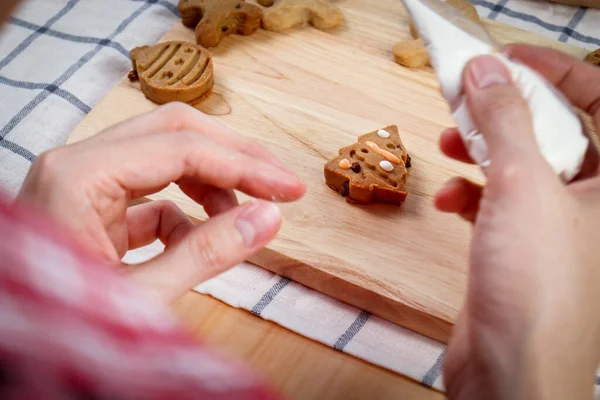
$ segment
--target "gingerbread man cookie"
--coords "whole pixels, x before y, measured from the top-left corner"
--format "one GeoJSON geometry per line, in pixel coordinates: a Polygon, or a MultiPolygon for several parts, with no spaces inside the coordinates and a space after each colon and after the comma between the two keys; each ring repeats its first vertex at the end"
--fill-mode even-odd
{"type": "MultiPolygon", "coordinates": [[[[401,65],[412,68],[420,68],[426,66],[431,66],[431,61],[417,30],[412,21],[410,22],[410,32],[414,39],[401,42],[395,45],[392,51],[396,62],[401,65]]],[[[482,23],[474,6],[467,0],[448,0],[445,2],[454,7],[470,19],[480,24],[482,23]]]]}
{"type": "Polygon", "coordinates": [[[357,143],[339,150],[339,156],[327,163],[324,169],[326,184],[332,189],[338,192],[350,202],[360,204],[368,204],[372,202],[387,203],[400,205],[405,201],[407,194],[407,170],[411,165],[411,161],[401,140],[396,126],[389,126],[359,137],[357,143]]]}
{"type": "Polygon", "coordinates": [[[327,0],[257,0],[259,4],[269,8],[264,13],[262,24],[263,28],[272,31],[281,31],[295,27],[309,24],[318,29],[327,29],[335,27],[343,23],[344,19],[342,12],[338,7],[332,4],[327,0]]]}
{"type": "Polygon", "coordinates": [[[241,35],[249,35],[255,32],[260,26],[262,15],[262,10],[256,5],[247,3],[243,0],[180,0],[178,6],[182,19],[184,25],[191,28],[195,28],[196,38],[197,43],[205,47],[212,47],[217,46],[223,37],[234,33],[241,35]]]}
{"type": "Polygon", "coordinates": [[[600,49],[595,50],[597,51],[592,52],[586,56],[585,61],[597,66],[600,66],[600,49]]]}

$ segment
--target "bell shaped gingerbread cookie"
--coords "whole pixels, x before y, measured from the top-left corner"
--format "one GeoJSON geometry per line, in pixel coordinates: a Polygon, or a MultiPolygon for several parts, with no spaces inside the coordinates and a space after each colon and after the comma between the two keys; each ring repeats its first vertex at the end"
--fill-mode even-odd
{"type": "Polygon", "coordinates": [[[298,26],[311,25],[316,28],[321,30],[335,27],[343,23],[344,19],[342,12],[338,7],[330,3],[329,0],[257,0],[259,4],[269,8],[264,13],[262,24],[263,28],[272,31],[281,31],[298,26]]]}
{"type": "Polygon", "coordinates": [[[327,163],[324,169],[326,184],[346,198],[350,202],[360,204],[369,204],[373,202],[395,204],[400,205],[405,201],[407,194],[407,168],[411,168],[411,160],[401,140],[396,126],[389,126],[359,137],[357,143],[339,150],[339,156],[327,163]]]}
{"type": "Polygon", "coordinates": [[[244,0],[180,0],[178,6],[182,18],[182,22],[186,27],[195,28],[196,42],[205,47],[212,47],[217,46],[223,37],[232,34],[249,35],[255,32],[261,25],[262,12],[261,8],[253,4],[248,3],[244,0]]]}
{"type": "Polygon", "coordinates": [[[134,48],[131,52],[134,71],[130,76],[139,78],[142,91],[150,100],[160,104],[176,101],[190,103],[200,98],[209,92],[213,85],[213,71],[212,58],[208,50],[200,46],[185,42],[166,42],[151,46],[145,46],[134,48]]]}

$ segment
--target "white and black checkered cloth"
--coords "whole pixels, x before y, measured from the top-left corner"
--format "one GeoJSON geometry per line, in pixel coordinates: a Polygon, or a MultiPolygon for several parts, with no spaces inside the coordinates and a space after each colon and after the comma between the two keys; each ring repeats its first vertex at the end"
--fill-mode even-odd
{"type": "MultiPolygon", "coordinates": [[[[176,0],[27,0],[0,32],[0,186],[11,194],[16,194],[33,160],[43,151],[64,144],[69,134],[86,115],[122,78],[130,68],[128,50],[140,43],[139,37],[150,43],[156,41],[178,20],[176,0]]],[[[419,335],[252,265],[244,264],[198,287],[198,291],[218,298],[233,306],[244,308],[266,319],[272,320],[294,331],[348,353],[416,379],[426,385],[442,389],[441,374],[445,346],[419,335]]],[[[600,46],[600,10],[563,6],[536,0],[472,0],[482,16],[592,50],[600,46]]],[[[160,246],[155,244],[126,256],[129,261],[140,261],[160,251],[160,246]]],[[[596,383],[596,394],[600,392],[600,377],[596,383]]]]}

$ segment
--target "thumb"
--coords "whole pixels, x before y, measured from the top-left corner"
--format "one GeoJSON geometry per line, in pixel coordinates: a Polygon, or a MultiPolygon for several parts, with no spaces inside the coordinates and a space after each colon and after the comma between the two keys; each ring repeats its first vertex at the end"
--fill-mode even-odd
{"type": "Polygon", "coordinates": [[[479,131],[483,134],[489,150],[492,163],[503,164],[508,161],[517,162],[521,160],[530,160],[541,156],[534,133],[532,118],[528,105],[522,96],[520,90],[514,85],[509,69],[495,56],[488,55],[475,58],[467,66],[464,76],[464,87],[471,116],[479,131]]]}
{"type": "Polygon", "coordinates": [[[167,302],[172,302],[200,283],[217,275],[240,263],[261,249],[276,236],[281,224],[281,215],[278,207],[273,203],[261,200],[243,204],[210,219],[196,228],[190,233],[159,256],[130,270],[133,279],[167,302]]]}

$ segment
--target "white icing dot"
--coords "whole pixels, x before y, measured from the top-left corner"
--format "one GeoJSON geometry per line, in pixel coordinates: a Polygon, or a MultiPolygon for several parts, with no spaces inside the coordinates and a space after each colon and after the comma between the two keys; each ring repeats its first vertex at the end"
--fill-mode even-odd
{"type": "Polygon", "coordinates": [[[378,136],[381,138],[386,139],[390,137],[390,135],[387,131],[383,130],[379,130],[378,132],[378,136]]]}
{"type": "Polygon", "coordinates": [[[379,163],[380,167],[385,171],[390,172],[394,170],[394,168],[392,164],[388,161],[386,160],[384,160],[379,163]]]}

